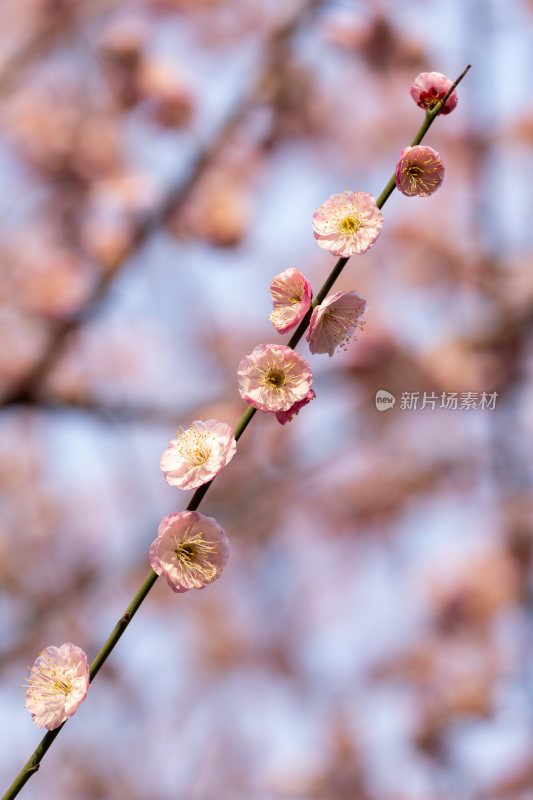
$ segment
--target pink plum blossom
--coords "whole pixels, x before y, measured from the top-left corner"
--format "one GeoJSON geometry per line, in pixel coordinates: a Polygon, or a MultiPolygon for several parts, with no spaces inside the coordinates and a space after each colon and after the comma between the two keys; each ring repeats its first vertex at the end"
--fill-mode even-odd
{"type": "Polygon", "coordinates": [[[31,669],[31,673],[26,685],[26,707],[32,715],[33,722],[40,728],[44,726],[50,731],[56,729],[69,717],[73,715],[86,696],[90,679],[87,657],[84,651],[72,643],[66,643],[60,646],[49,646],[39,654],[31,669]]]}
{"type": "Polygon", "coordinates": [[[427,197],[433,194],[443,182],[445,169],[438,152],[428,146],[405,147],[402,151],[396,169],[396,186],[405,196],[416,196],[427,197]]]}
{"type": "Polygon", "coordinates": [[[328,353],[330,358],[338,347],[345,349],[349,341],[354,338],[355,330],[361,326],[361,318],[366,310],[367,302],[355,291],[340,291],[328,297],[314,309],[306,337],[312,353],[328,353]]]}
{"type": "Polygon", "coordinates": [[[152,568],[157,575],[163,574],[172,590],[177,593],[185,592],[193,588],[202,589],[219,577],[229,557],[228,543],[224,531],[214,518],[207,517],[196,511],[173,512],[163,519],[158,528],[158,535],[150,547],[149,556],[152,568]]]}
{"type": "Polygon", "coordinates": [[[319,207],[313,216],[314,236],[320,247],[327,250],[333,255],[348,258],[353,255],[365,253],[372,245],[379,236],[383,221],[383,217],[376,203],[375,199],[371,194],[346,190],[342,193],[333,195],[319,207]]]}
{"type": "Polygon", "coordinates": [[[233,457],[236,451],[236,442],[231,426],[213,419],[204,421],[200,420],[193,421],[187,430],[178,431],[178,437],[170,442],[170,447],[161,455],[160,466],[169,484],[185,490],[197,488],[213,479],[218,473],[233,457]]]}
{"type": "MultiPolygon", "coordinates": [[[[427,110],[434,108],[439,101],[442,100],[453,84],[446,76],[438,72],[423,72],[416,77],[410,89],[410,93],[418,106],[427,110]]],[[[454,90],[441,110],[440,114],[448,114],[454,109],[458,101],[458,96],[456,90],[454,90]]]]}
{"type": "Polygon", "coordinates": [[[312,374],[309,366],[303,357],[287,346],[271,344],[263,344],[256,347],[251,354],[243,357],[240,362],[238,370],[239,384],[239,392],[245,400],[259,410],[266,412],[286,411],[307,396],[312,382],[312,374]]]}
{"type": "Polygon", "coordinates": [[[276,417],[280,424],[284,425],[291,420],[294,416],[298,414],[301,408],[308,404],[310,401],[316,397],[314,390],[310,389],[308,393],[304,399],[296,403],[287,410],[285,411],[276,412],[276,417]]]}
{"type": "Polygon", "coordinates": [[[278,332],[284,334],[297,325],[305,315],[310,307],[312,298],[312,291],[309,283],[300,271],[294,268],[290,268],[279,274],[274,278],[269,290],[272,297],[274,310],[269,318],[278,332]]]}

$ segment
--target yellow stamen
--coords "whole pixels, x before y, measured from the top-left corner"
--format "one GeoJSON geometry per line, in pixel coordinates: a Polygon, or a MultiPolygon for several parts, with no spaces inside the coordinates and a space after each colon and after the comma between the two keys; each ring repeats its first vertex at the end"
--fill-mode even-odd
{"type": "Polygon", "coordinates": [[[175,552],[179,565],[184,571],[189,573],[192,577],[210,581],[216,577],[220,570],[210,559],[213,553],[216,553],[216,544],[212,542],[205,540],[201,531],[190,537],[188,528],[183,538],[179,541],[175,540],[176,546],[175,552]]]}
{"type": "Polygon", "coordinates": [[[188,461],[193,466],[200,466],[208,460],[211,454],[211,448],[209,438],[215,439],[214,435],[209,435],[198,430],[192,424],[189,429],[182,431],[178,431],[179,435],[176,446],[181,456],[188,461]]]}
{"type": "Polygon", "coordinates": [[[345,234],[350,235],[356,234],[360,227],[360,219],[356,216],[349,216],[342,220],[339,227],[345,234]]]}

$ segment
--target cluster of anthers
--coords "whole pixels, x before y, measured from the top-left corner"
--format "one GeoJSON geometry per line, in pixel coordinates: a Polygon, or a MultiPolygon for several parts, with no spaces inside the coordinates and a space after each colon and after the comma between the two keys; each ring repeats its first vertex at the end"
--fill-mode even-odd
{"type": "Polygon", "coordinates": [[[277,354],[271,361],[267,360],[264,367],[255,367],[259,376],[259,384],[269,390],[280,393],[285,394],[287,385],[293,383],[291,373],[295,362],[291,360],[285,362],[281,361],[277,354]]]}
{"type": "Polygon", "coordinates": [[[192,536],[190,536],[188,528],[183,541],[176,541],[176,557],[182,568],[189,570],[198,577],[204,580],[212,580],[219,570],[209,561],[209,556],[216,550],[215,545],[204,538],[204,533],[200,531],[192,536]]]}
{"type": "Polygon", "coordinates": [[[325,301],[314,309],[306,338],[313,353],[327,353],[331,357],[337,348],[346,350],[349,342],[355,338],[355,332],[363,327],[364,323],[362,317],[366,310],[367,303],[356,291],[346,292],[341,291],[327,297],[325,301]]]}
{"type": "Polygon", "coordinates": [[[396,186],[405,196],[412,196],[429,197],[439,188],[443,181],[445,169],[439,153],[432,148],[427,146],[406,147],[402,152],[396,168],[396,186]]]}
{"type": "Polygon", "coordinates": [[[217,438],[213,435],[199,430],[192,424],[185,430],[182,425],[178,429],[175,447],[179,455],[193,466],[201,466],[207,461],[211,454],[211,445],[217,438]]]}

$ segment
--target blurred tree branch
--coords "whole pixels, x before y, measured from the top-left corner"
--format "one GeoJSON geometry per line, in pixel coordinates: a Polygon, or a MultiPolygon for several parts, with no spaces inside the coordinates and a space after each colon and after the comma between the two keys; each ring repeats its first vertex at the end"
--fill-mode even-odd
{"type": "Polygon", "coordinates": [[[25,70],[62,40],[69,32],[71,24],[78,9],[82,4],[84,0],[70,0],[69,4],[61,9],[61,14],[55,13],[43,7],[39,16],[37,24],[21,47],[9,58],[0,71],[0,94],[5,95],[18,82],[25,70]]]}
{"type": "MultiPolygon", "coordinates": [[[[183,408],[179,410],[137,403],[133,404],[107,401],[88,395],[72,398],[36,397],[21,401],[16,404],[21,407],[30,405],[33,409],[51,413],[77,412],[89,414],[103,422],[113,424],[132,423],[141,422],[145,424],[168,426],[175,427],[178,413],[181,417],[192,417],[196,407],[183,408]]],[[[205,400],[205,404],[209,405],[209,400],[205,400]]]]}
{"type": "MultiPolygon", "coordinates": [[[[31,645],[36,631],[42,630],[47,619],[53,619],[58,610],[70,607],[91,590],[99,574],[98,569],[95,565],[85,565],[73,574],[67,584],[61,584],[56,591],[48,591],[36,595],[32,600],[29,614],[16,629],[17,637],[9,642],[0,652],[0,667],[5,667],[6,663],[18,658],[25,653],[31,645]]],[[[2,575],[2,585],[17,595],[19,590],[16,579],[17,575],[7,574],[4,569],[2,575]]]]}
{"type": "Polygon", "coordinates": [[[275,95],[280,88],[275,78],[281,64],[280,57],[285,47],[307,19],[310,13],[322,5],[323,0],[307,0],[296,13],[272,32],[263,65],[256,80],[235,105],[208,145],[200,149],[186,176],[170,189],[156,210],[145,215],[137,225],[129,247],[112,263],[100,269],[100,277],[90,297],[81,309],[69,317],[61,320],[52,327],[49,340],[40,356],[24,376],[4,395],[0,407],[33,402],[37,395],[41,384],[62,352],[68,337],[93,316],[106,296],[116,276],[136,251],[148,241],[152,234],[164,224],[170,215],[180,208],[199,179],[213,162],[238,128],[251,108],[257,103],[275,95]]]}

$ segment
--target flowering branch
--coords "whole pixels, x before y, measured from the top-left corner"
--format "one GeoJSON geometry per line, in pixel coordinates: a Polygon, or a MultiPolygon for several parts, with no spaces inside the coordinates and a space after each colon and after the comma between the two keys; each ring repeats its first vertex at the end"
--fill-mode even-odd
{"type": "MultiPolygon", "coordinates": [[[[289,347],[293,348],[299,343],[309,324],[313,309],[323,301],[337,280],[349,259],[349,257],[339,259],[316,296],[308,311],[288,343],[289,347]]],[[[471,67],[470,63],[454,82],[443,98],[432,108],[427,109],[424,121],[412,141],[411,146],[420,144],[428,130],[445,105],[452,93],[471,67]]],[[[382,208],[396,187],[396,177],[394,173],[375,202],[378,209],[382,208]]]]}
{"type": "MultiPolygon", "coordinates": [[[[120,639],[160,574],[164,573],[173,591],[184,591],[192,585],[199,589],[219,575],[227,557],[225,534],[215,521],[196,512],[219,469],[232,458],[235,449],[231,439],[239,440],[258,409],[284,412],[293,402],[299,406],[308,401],[310,371],[304,359],[294,352],[290,361],[283,361],[288,351],[296,346],[308,327],[314,311],[325,299],[349,259],[349,255],[340,257],[290,339],[288,346],[261,345],[249,356],[244,357],[239,368],[242,395],[251,394],[255,405],[249,405],[232,433],[217,429],[229,427],[213,420],[195,423],[176,440],[162,457],[162,468],[168,481],[184,488],[197,488],[185,511],[169,515],[159,526],[158,536],[150,548],[150,560],[155,569],[151,570],[90,666],[89,679],[94,679],[120,639]],[[275,381],[284,368],[283,377],[296,369],[304,380],[291,386],[281,397],[287,400],[284,406],[265,408],[265,398],[279,387],[275,381]],[[269,364],[269,371],[262,375],[268,379],[259,386],[250,386],[248,361],[255,370],[263,371],[262,358],[269,364]],[[210,454],[202,450],[208,437],[223,454],[222,462],[215,459],[215,469],[209,464],[210,454]],[[195,458],[191,461],[204,476],[199,479],[192,467],[183,473],[183,448],[195,458]],[[195,532],[195,526],[202,518],[202,532],[195,532]],[[211,528],[211,538],[202,538],[211,528]]],[[[429,92],[420,87],[415,100],[426,109],[425,118],[410,147],[417,147],[437,116],[453,109],[452,96],[455,89],[470,68],[469,64],[448,90],[437,93],[433,85],[429,92]]],[[[44,755],[65,723],[63,721],[47,733],[2,799],[12,800],[31,776],[37,771],[44,755]]],[[[365,252],[380,232],[381,220],[366,204],[369,195],[347,192],[349,198],[337,194],[317,212],[320,221],[329,202],[328,211],[333,214],[347,201],[356,208],[359,203],[374,220],[377,230],[358,252],[365,252]]],[[[396,174],[390,180],[374,205],[380,210],[396,186],[396,174]]],[[[353,240],[352,232],[358,230],[351,217],[345,217],[341,225],[341,236],[353,240]]],[[[327,239],[328,235],[317,222],[315,238],[327,239]]],[[[362,310],[365,303],[354,291],[352,301],[362,310]]],[[[337,300],[336,296],[329,300],[331,307],[337,300]]],[[[61,680],[53,671],[56,684],[61,680]]],[[[441,75],[437,73],[423,73],[427,76],[441,75]]],[[[64,646],[47,650],[61,650],[64,646]]],[[[326,248],[332,250],[331,241],[326,248]]]]}

